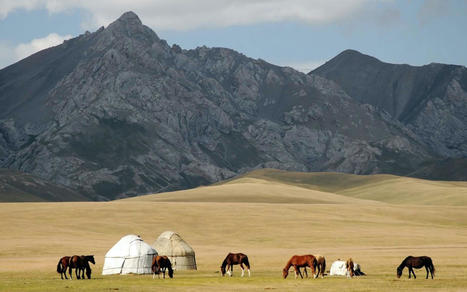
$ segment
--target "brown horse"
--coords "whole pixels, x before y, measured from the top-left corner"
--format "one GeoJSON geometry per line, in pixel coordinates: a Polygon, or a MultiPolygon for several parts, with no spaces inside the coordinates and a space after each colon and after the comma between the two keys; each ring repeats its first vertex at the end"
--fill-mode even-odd
{"type": "Polygon", "coordinates": [[[233,265],[235,265],[239,264],[242,270],[241,278],[242,277],[244,276],[244,265],[246,266],[248,271],[249,277],[251,276],[250,267],[249,261],[247,255],[246,255],[242,253],[229,253],[226,257],[222,263],[221,268],[222,275],[223,277],[226,273],[230,275],[232,278],[233,274],[233,265]]]}
{"type": "Polygon", "coordinates": [[[57,273],[59,273],[61,274],[61,278],[63,281],[63,274],[65,277],[65,279],[68,279],[66,273],[67,269],[69,265],[69,261],[71,257],[67,256],[63,256],[59,261],[57,265],[57,273]]]}
{"type": "Polygon", "coordinates": [[[89,265],[89,261],[93,264],[95,264],[94,256],[93,255],[81,256],[75,255],[70,258],[69,263],[69,274],[71,279],[72,277],[72,269],[75,269],[75,272],[77,279],[84,279],[84,273],[86,269],[86,274],[89,280],[91,277],[91,269],[89,265]]]}
{"type": "Polygon", "coordinates": [[[413,270],[413,268],[419,269],[423,267],[424,266],[426,270],[427,274],[426,273],[426,278],[427,280],[430,272],[432,280],[435,272],[435,268],[430,257],[426,256],[421,256],[419,257],[407,256],[398,267],[397,270],[397,277],[400,278],[402,274],[404,268],[407,267],[409,271],[409,275],[408,277],[410,280],[411,276],[411,272],[413,275],[415,279],[417,277],[416,276],[413,270]]]}
{"type": "Polygon", "coordinates": [[[289,260],[283,270],[283,278],[286,279],[288,275],[289,267],[293,266],[295,270],[295,278],[297,278],[299,274],[302,279],[303,277],[301,273],[300,270],[301,267],[305,267],[305,271],[307,276],[306,267],[310,267],[312,271],[312,275],[316,278],[315,271],[316,265],[317,267],[317,262],[316,258],[312,255],[293,255],[289,260]]]}
{"type": "MultiPolygon", "coordinates": [[[[324,275],[326,267],[326,261],[324,257],[325,256],[320,255],[316,255],[315,257],[317,261],[317,276],[321,274],[321,278],[324,278],[324,275]]],[[[305,270],[306,272],[306,267],[305,270]]]]}
{"type": "Polygon", "coordinates": [[[158,274],[159,279],[160,277],[160,273],[162,270],[164,280],[165,278],[165,271],[168,270],[168,274],[170,278],[173,278],[173,272],[172,265],[168,257],[166,256],[153,256],[152,264],[151,268],[153,273],[153,280],[155,276],[155,274],[158,274]]]}
{"type": "Polygon", "coordinates": [[[354,263],[352,259],[353,258],[349,258],[346,262],[346,268],[349,276],[352,277],[355,275],[354,272],[354,263]]]}

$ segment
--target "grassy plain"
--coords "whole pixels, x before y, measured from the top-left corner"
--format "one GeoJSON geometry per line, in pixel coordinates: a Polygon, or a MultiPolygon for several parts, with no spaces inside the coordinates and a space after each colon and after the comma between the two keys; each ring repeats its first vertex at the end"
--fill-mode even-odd
{"type": "Polygon", "coordinates": [[[281,173],[280,178],[270,177],[278,174],[272,171],[251,175],[210,187],[110,202],[39,203],[0,203],[0,291],[136,290],[212,291],[251,290],[295,291],[300,290],[334,291],[340,289],[347,291],[467,291],[467,197],[462,195],[466,187],[461,183],[438,183],[429,198],[417,190],[433,183],[417,180],[415,185],[404,185],[411,188],[411,200],[405,200],[396,190],[402,186],[397,177],[387,176],[394,184],[388,183],[386,177],[362,177],[373,182],[373,190],[358,177],[336,178],[326,180],[326,174],[319,179],[281,173]],[[177,231],[196,251],[198,271],[176,272],[174,279],[152,279],[150,275],[100,276],[105,252],[125,234],[138,234],[151,245],[160,233],[167,230],[177,231]],[[292,254],[319,253],[325,255],[329,266],[335,259],[352,257],[369,276],[351,279],[332,277],[321,279],[281,279],[281,269],[292,254]],[[93,270],[93,279],[84,281],[61,281],[55,270],[60,256],[73,254],[95,254],[97,263],[93,270]],[[424,280],[425,270],[418,270],[417,280],[408,280],[406,270],[402,279],[395,279],[395,269],[406,255],[427,255],[432,257],[437,270],[435,280],[424,280]],[[228,251],[248,253],[252,267],[252,278],[239,278],[238,268],[234,270],[234,278],[221,278],[218,267],[228,251]],[[385,190],[402,198],[393,203],[381,193],[385,190]],[[359,187],[374,196],[362,196],[348,191],[359,187]]]}

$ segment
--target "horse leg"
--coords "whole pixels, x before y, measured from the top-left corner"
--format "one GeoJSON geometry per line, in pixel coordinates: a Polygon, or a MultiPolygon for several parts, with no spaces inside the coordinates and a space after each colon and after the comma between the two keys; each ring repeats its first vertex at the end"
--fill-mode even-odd
{"type": "Polygon", "coordinates": [[[429,269],[427,265],[425,266],[426,272],[426,279],[428,279],[429,273],[429,269]]]}
{"type": "Polygon", "coordinates": [[[300,270],[300,267],[297,266],[296,269],[299,276],[300,274],[300,276],[303,280],[303,276],[300,270]]]}
{"type": "Polygon", "coordinates": [[[240,263],[240,267],[242,271],[241,276],[242,277],[244,277],[244,268],[243,263],[240,263]]]}
{"type": "Polygon", "coordinates": [[[308,278],[308,275],[306,267],[304,267],[304,269],[305,277],[308,278]]]}
{"type": "Polygon", "coordinates": [[[231,264],[230,267],[230,277],[234,276],[233,275],[233,264],[231,264]]]}
{"type": "Polygon", "coordinates": [[[410,273],[412,273],[414,277],[415,280],[416,278],[416,276],[412,267],[409,267],[409,278],[411,278],[410,275],[410,273]]]}
{"type": "Polygon", "coordinates": [[[71,266],[68,267],[69,271],[69,275],[71,280],[72,280],[72,270],[71,266]]]}

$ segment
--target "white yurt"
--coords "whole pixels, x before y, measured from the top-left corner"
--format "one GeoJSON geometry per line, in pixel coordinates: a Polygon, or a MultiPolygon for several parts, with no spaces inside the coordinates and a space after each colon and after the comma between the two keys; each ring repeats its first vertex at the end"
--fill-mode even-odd
{"type": "Polygon", "coordinates": [[[126,235],[119,240],[106,254],[102,273],[103,275],[118,274],[150,274],[151,272],[152,259],[154,255],[157,255],[157,251],[148,244],[143,241],[139,235],[126,235]]]}
{"type": "Polygon", "coordinates": [[[176,233],[172,231],[164,231],[158,238],[154,243],[153,247],[158,251],[159,255],[163,255],[168,256],[175,270],[195,270],[197,269],[195,257],[195,253],[192,247],[187,243],[176,233]]]}

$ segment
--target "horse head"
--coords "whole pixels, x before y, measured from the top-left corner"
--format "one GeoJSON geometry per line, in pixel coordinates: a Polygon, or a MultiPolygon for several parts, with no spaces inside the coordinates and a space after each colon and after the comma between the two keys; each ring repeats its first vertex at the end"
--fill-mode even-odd
{"type": "Polygon", "coordinates": [[[94,255],[89,255],[85,257],[87,258],[87,260],[93,264],[95,265],[95,262],[94,255]]]}
{"type": "Polygon", "coordinates": [[[168,274],[170,278],[173,278],[173,273],[174,275],[173,270],[169,265],[168,272],[168,274]]]}
{"type": "Polygon", "coordinates": [[[223,264],[220,268],[221,270],[222,276],[225,276],[226,272],[226,269],[224,265],[223,264]]]}
{"type": "Polygon", "coordinates": [[[397,278],[400,278],[402,274],[403,268],[401,268],[400,265],[397,269],[397,278]]]}
{"type": "Polygon", "coordinates": [[[284,268],[282,271],[282,275],[284,279],[286,279],[288,275],[288,270],[284,268]]]}

